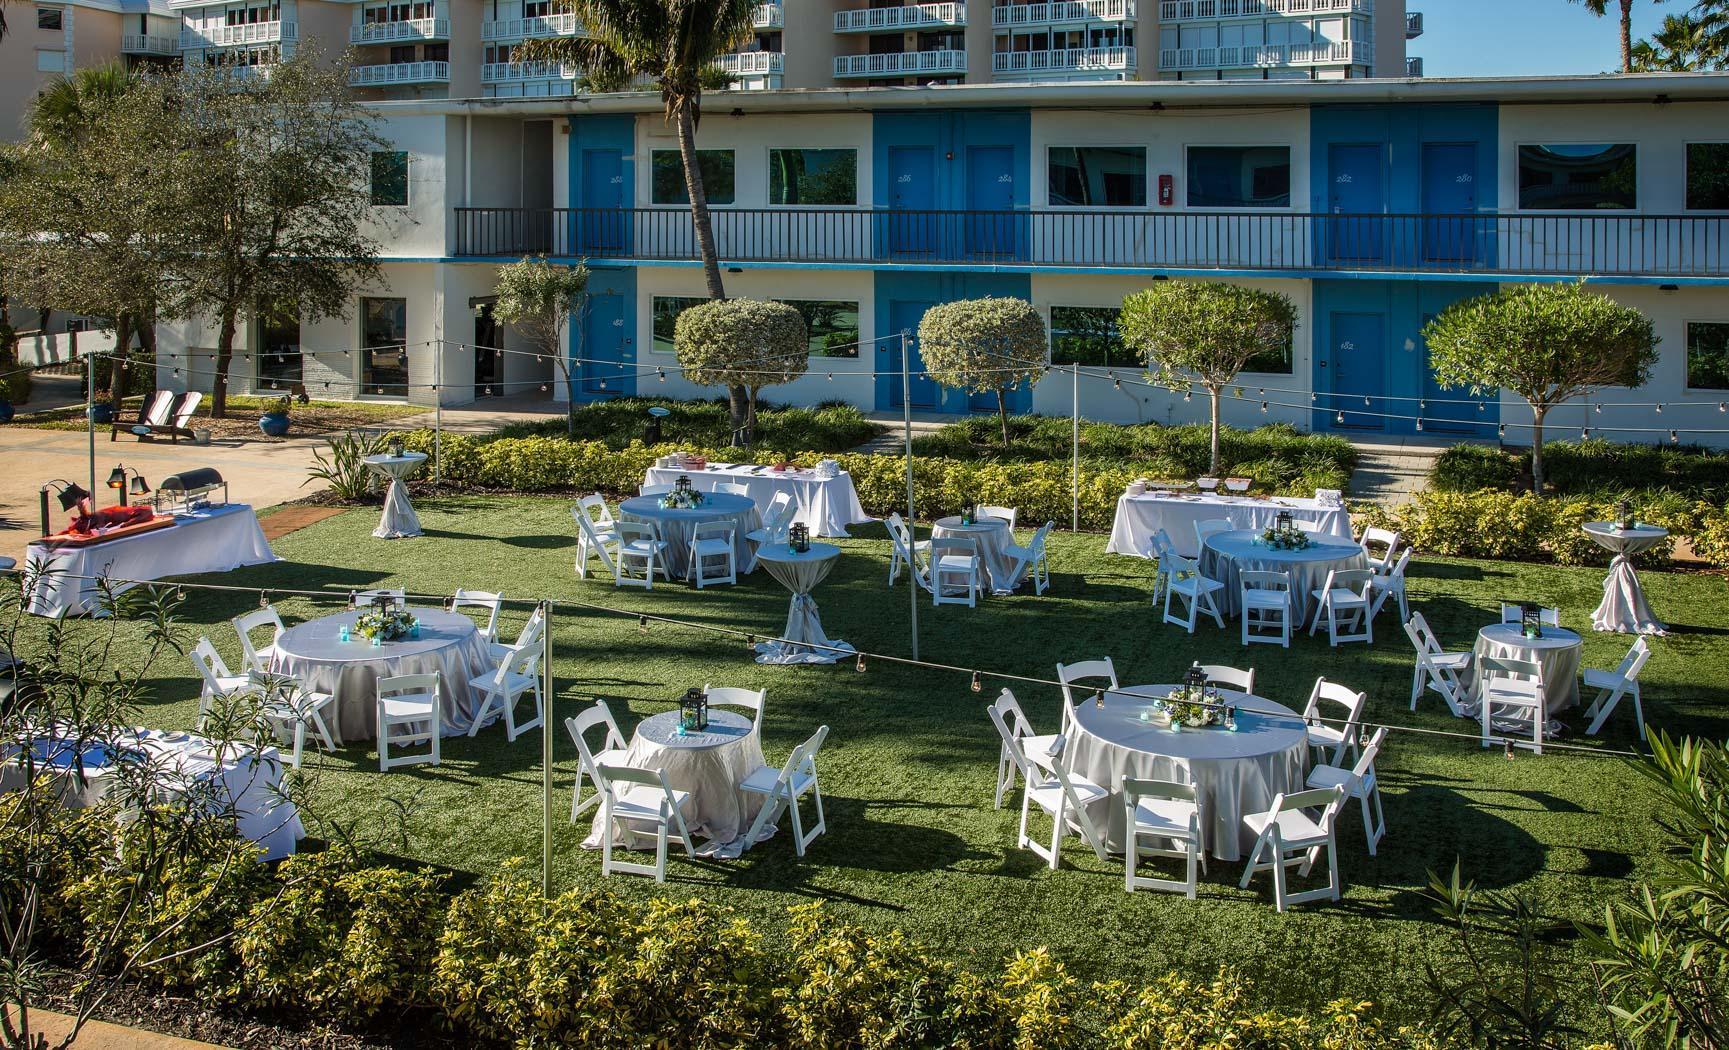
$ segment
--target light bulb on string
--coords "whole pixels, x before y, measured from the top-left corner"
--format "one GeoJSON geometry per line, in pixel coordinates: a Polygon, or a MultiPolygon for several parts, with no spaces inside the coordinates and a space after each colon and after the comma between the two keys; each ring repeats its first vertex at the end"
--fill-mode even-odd
{"type": "Polygon", "coordinates": [[[1095,690],[1094,699],[1095,707],[1099,708],[1103,708],[1104,704],[1104,694],[1102,690],[1095,690]]]}
{"type": "Polygon", "coordinates": [[[1480,414],[1486,410],[1486,406],[1484,402],[1478,400],[1477,406],[1477,410],[1480,414]]]}
{"type": "Polygon", "coordinates": [[[1672,428],[1669,433],[1669,438],[1672,444],[1678,442],[1678,432],[1672,428]]]}
{"type": "Polygon", "coordinates": [[[1264,414],[1268,412],[1268,402],[1262,401],[1260,405],[1260,411],[1264,414]]]}
{"type": "Polygon", "coordinates": [[[1506,424],[1499,424],[1498,431],[1500,437],[1505,438],[1507,429],[1506,424]]]}
{"type": "Polygon", "coordinates": [[[639,631],[644,634],[648,633],[649,623],[647,615],[641,615],[639,618],[639,631]]]}
{"type": "Polygon", "coordinates": [[[1415,423],[1415,430],[1421,433],[1424,429],[1423,420],[1419,417],[1415,423]]]}
{"type": "Polygon", "coordinates": [[[1318,399],[1318,395],[1311,391],[1311,403],[1316,403],[1318,399]]]}
{"type": "Polygon", "coordinates": [[[1192,391],[1185,391],[1183,401],[1188,402],[1192,400],[1192,391]]]}
{"type": "Polygon", "coordinates": [[[827,381],[831,382],[834,380],[834,376],[832,372],[826,374],[827,381]]]}
{"type": "Polygon", "coordinates": [[[1341,424],[1345,422],[1345,417],[1343,412],[1339,411],[1336,416],[1336,422],[1341,424]]]}
{"type": "Polygon", "coordinates": [[[1587,440],[1590,436],[1590,431],[1588,427],[1583,427],[1581,430],[1581,440],[1587,440]]]}
{"type": "Polygon", "coordinates": [[[861,652],[857,658],[855,669],[858,673],[864,673],[866,670],[866,664],[865,655],[861,652]]]}
{"type": "Polygon", "coordinates": [[[262,609],[269,608],[270,602],[268,592],[261,590],[259,594],[259,607],[262,609]]]}
{"type": "Polygon", "coordinates": [[[1419,399],[1419,411],[1426,411],[1426,399],[1419,399]]]}
{"type": "Polygon", "coordinates": [[[1514,745],[1511,737],[1504,737],[1504,752],[1505,758],[1509,761],[1514,760],[1514,745]]]}
{"type": "Polygon", "coordinates": [[[1365,395],[1363,399],[1365,407],[1371,407],[1371,399],[1369,396],[1365,395]]]}
{"type": "Polygon", "coordinates": [[[1655,406],[1655,410],[1657,414],[1661,414],[1664,410],[1664,407],[1662,403],[1657,403],[1655,406]]]}
{"type": "Polygon", "coordinates": [[[1720,413],[1729,412],[1729,402],[1721,402],[1720,400],[1718,407],[1720,413]]]}
{"type": "Polygon", "coordinates": [[[657,369],[657,380],[662,383],[666,382],[666,374],[664,369],[657,369]]]}
{"type": "Polygon", "coordinates": [[[1600,403],[1598,403],[1594,406],[1596,413],[1601,414],[1603,410],[1603,405],[1600,403]]]}
{"type": "Polygon", "coordinates": [[[545,383],[539,384],[539,390],[542,392],[547,392],[549,389],[549,385],[545,383]]]}
{"type": "Polygon", "coordinates": [[[980,672],[974,671],[971,677],[971,691],[975,693],[982,693],[982,677],[980,672]]]}
{"type": "Polygon", "coordinates": [[[1121,380],[1114,378],[1113,383],[1114,388],[1121,391],[1121,380]]]}

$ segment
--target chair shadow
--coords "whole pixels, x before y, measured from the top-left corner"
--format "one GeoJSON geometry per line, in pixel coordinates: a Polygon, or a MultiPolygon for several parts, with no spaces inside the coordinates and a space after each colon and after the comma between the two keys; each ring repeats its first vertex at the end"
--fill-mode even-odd
{"type": "Polygon", "coordinates": [[[508,545],[525,549],[544,550],[566,549],[575,546],[576,540],[573,536],[557,534],[545,534],[505,537],[501,541],[508,545]]]}

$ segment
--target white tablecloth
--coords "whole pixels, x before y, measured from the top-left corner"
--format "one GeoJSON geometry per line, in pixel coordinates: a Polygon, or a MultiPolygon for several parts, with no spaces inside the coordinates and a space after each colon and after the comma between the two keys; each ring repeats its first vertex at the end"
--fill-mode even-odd
{"type": "Polygon", "coordinates": [[[776,641],[757,643],[757,662],[765,664],[836,663],[842,656],[827,649],[811,649],[808,644],[829,646],[851,652],[854,648],[843,641],[828,639],[823,631],[817,607],[811,592],[832,570],[841,552],[837,545],[813,542],[807,552],[794,553],[779,545],[767,545],[758,550],[757,557],[768,573],[793,592],[788,617],[782,636],[790,645],[776,641]]]}
{"type": "Polygon", "coordinates": [[[690,476],[694,488],[707,492],[721,482],[743,483],[760,511],[767,509],[777,492],[786,491],[793,499],[795,512],[792,522],[803,522],[815,537],[847,537],[847,526],[873,521],[862,508],[849,472],[842,471],[832,478],[820,478],[808,470],[773,471],[769,466],[711,464],[705,471],[688,471],[671,468],[650,468],[645,476],[644,484],[673,484],[679,476],[690,476]]]}
{"type": "Polygon", "coordinates": [[[1308,759],[1305,725],[1295,712],[1271,700],[1223,689],[1220,697],[1239,706],[1236,732],[1217,727],[1174,730],[1139,720],[1142,712],[1151,708],[1151,698],[1167,696],[1176,685],[1133,686],[1105,694],[1103,708],[1090,699],[1076,705],[1067,755],[1071,769],[1109,791],[1109,797],[1088,810],[1111,850],[1121,853],[1126,836],[1121,784],[1123,776],[1193,784],[1201,810],[1201,829],[1208,853],[1224,861],[1238,861],[1252,848],[1255,836],[1242,829],[1242,815],[1269,809],[1277,794],[1303,789],[1308,759]]]}
{"type": "Polygon", "coordinates": [[[656,524],[662,541],[668,545],[662,556],[670,576],[675,579],[689,579],[691,566],[690,545],[697,524],[722,521],[732,525],[737,574],[744,575],[754,570],[757,544],[746,535],[762,526],[759,510],[750,498],[727,493],[709,493],[701,506],[689,509],[660,507],[659,496],[641,496],[628,498],[620,503],[620,519],[627,521],[656,524]]]}
{"type": "Polygon", "coordinates": [[[1022,581],[1024,574],[1024,566],[1020,573],[1013,572],[1011,567],[1015,564],[1007,549],[1015,540],[1006,520],[994,518],[976,518],[972,525],[964,525],[959,515],[942,518],[933,523],[931,538],[957,537],[973,540],[980,556],[987,586],[994,594],[1012,594],[1022,581]]]}
{"type": "Polygon", "coordinates": [[[1240,575],[1242,571],[1267,571],[1289,573],[1292,585],[1292,598],[1298,614],[1292,625],[1306,624],[1316,605],[1312,592],[1323,586],[1329,571],[1368,568],[1368,558],[1359,544],[1329,536],[1312,535],[1310,546],[1300,551],[1275,549],[1262,542],[1260,532],[1241,530],[1215,534],[1209,537],[1200,559],[1200,567],[1203,574],[1224,584],[1226,589],[1219,596],[1221,608],[1228,617],[1237,616],[1240,605],[1240,575]]]}
{"type": "Polygon", "coordinates": [[[362,611],[347,611],[289,627],[276,642],[277,655],[272,670],[293,676],[312,691],[332,693],[336,699],[336,716],[329,726],[339,745],[377,737],[376,711],[377,681],[382,677],[440,672],[443,704],[442,735],[448,737],[467,734],[481,699],[468,683],[496,668],[485,640],[469,617],[441,609],[413,608],[409,611],[421,620],[421,637],[386,642],[376,648],[351,628],[362,611]],[[350,641],[340,641],[340,629],[346,625],[351,631],[350,641]]]}
{"type": "MultiPolygon", "coordinates": [[[[1549,717],[1579,703],[1579,673],[1582,651],[1582,638],[1570,629],[1546,625],[1542,627],[1542,638],[1532,639],[1524,638],[1522,625],[1515,623],[1485,625],[1480,631],[1474,649],[1476,667],[1480,669],[1483,656],[1538,663],[1542,669],[1545,689],[1545,709],[1549,717]]],[[[1469,685],[1469,694],[1474,702],[1481,680],[1475,673],[1469,685]]]]}
{"type": "Polygon", "coordinates": [[[1647,602],[1630,558],[1656,545],[1668,536],[1668,530],[1656,526],[1635,524],[1634,529],[1624,530],[1609,522],[1588,522],[1581,527],[1598,545],[1615,552],[1603,590],[1603,599],[1593,614],[1592,622],[1594,630],[1657,635],[1666,634],[1666,626],[1655,618],[1647,602]]]}
{"type": "MultiPolygon", "coordinates": [[[[663,771],[671,788],[692,795],[684,813],[690,832],[710,839],[700,851],[707,855],[735,857],[750,845],[739,841],[749,829],[765,797],[740,791],[738,785],[764,763],[760,739],[752,720],[734,710],[710,709],[707,731],[678,735],[679,711],[673,710],[646,718],[635,727],[624,764],[663,771]]],[[[653,831],[615,820],[614,845],[634,849],[653,849],[653,831]]],[[[600,849],[604,832],[601,814],[597,812],[584,848],[600,849]]],[[[764,828],[764,838],[773,830],[764,828]]]]}
{"type": "Polygon", "coordinates": [[[405,481],[418,470],[428,457],[422,452],[407,452],[400,456],[381,455],[364,457],[363,461],[372,471],[388,481],[380,523],[373,533],[374,537],[389,539],[414,537],[422,534],[421,525],[408,497],[405,481]]]}
{"type": "Polygon", "coordinates": [[[39,616],[73,615],[94,612],[98,591],[95,580],[75,578],[97,576],[118,579],[154,580],[175,576],[228,571],[239,567],[276,561],[251,506],[243,504],[230,504],[175,516],[179,524],[88,546],[55,548],[35,542],[28,547],[26,575],[34,581],[29,611],[39,616]]]}
{"type": "Polygon", "coordinates": [[[1230,520],[1234,529],[1262,531],[1274,525],[1281,510],[1289,511],[1294,519],[1317,522],[1321,533],[1349,539],[1351,535],[1349,517],[1344,508],[1323,506],[1313,499],[1285,497],[1261,499],[1223,495],[1127,495],[1120,496],[1107,552],[1145,557],[1158,528],[1165,528],[1178,554],[1193,559],[1200,553],[1194,526],[1200,520],[1222,518],[1230,520]]]}

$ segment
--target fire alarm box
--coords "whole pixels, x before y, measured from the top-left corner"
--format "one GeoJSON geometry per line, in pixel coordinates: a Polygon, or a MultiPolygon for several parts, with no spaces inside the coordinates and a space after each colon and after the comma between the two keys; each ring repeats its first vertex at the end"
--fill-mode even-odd
{"type": "Polygon", "coordinates": [[[1158,204],[1163,207],[1171,207],[1174,203],[1174,177],[1170,174],[1161,174],[1158,178],[1158,204]]]}

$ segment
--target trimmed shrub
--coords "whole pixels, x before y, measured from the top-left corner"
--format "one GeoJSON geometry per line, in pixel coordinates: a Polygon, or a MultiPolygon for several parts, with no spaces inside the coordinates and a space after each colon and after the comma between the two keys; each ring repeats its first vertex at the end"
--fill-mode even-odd
{"type": "MultiPolygon", "coordinates": [[[[620,398],[584,405],[575,412],[576,439],[599,441],[617,451],[644,439],[651,406],[665,407],[670,413],[662,422],[662,431],[667,441],[686,442],[708,447],[726,447],[732,432],[725,400],[685,400],[646,398],[620,398]]],[[[828,401],[813,408],[777,407],[758,399],[756,445],[779,449],[800,449],[824,453],[844,452],[875,438],[878,429],[850,402],[828,401]]],[[[562,419],[509,425],[498,432],[500,437],[566,437],[562,419]]]]}
{"type": "MultiPolygon", "coordinates": [[[[1600,438],[1578,442],[1545,442],[1547,485],[1555,495],[1593,496],[1611,502],[1623,496],[1639,497],[1663,489],[1685,497],[1720,503],[1729,499],[1729,454],[1693,446],[1666,446],[1616,443],[1600,438]]],[[[1473,491],[1485,488],[1509,490],[1530,470],[1530,453],[1473,445],[1451,447],[1438,457],[1429,475],[1430,488],[1446,491],[1473,491]]]]}
{"type": "MultiPolygon", "coordinates": [[[[1429,489],[1448,492],[1472,492],[1482,489],[1511,490],[1526,467],[1520,457],[1499,448],[1475,445],[1456,445],[1442,452],[1436,459],[1428,475],[1429,489]]],[[[1550,446],[1549,455],[1553,457],[1556,446],[1550,446]]]]}
{"type": "Polygon", "coordinates": [[[74,809],[65,806],[51,786],[42,791],[0,791],[0,898],[9,909],[23,903],[27,887],[36,889],[37,921],[51,939],[76,944],[80,935],[79,912],[71,900],[71,888],[88,873],[92,857],[101,856],[105,848],[111,848],[113,829],[111,814],[95,808],[74,809]]]}

